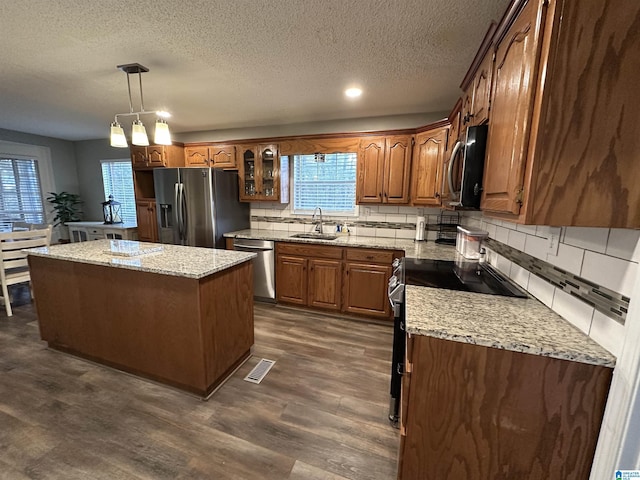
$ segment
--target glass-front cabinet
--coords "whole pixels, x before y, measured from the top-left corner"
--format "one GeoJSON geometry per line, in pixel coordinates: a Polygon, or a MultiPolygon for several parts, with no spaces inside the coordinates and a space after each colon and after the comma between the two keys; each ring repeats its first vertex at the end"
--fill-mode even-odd
{"type": "Polygon", "coordinates": [[[257,201],[288,202],[288,191],[280,190],[283,184],[288,186],[288,168],[283,169],[286,173],[286,179],[282,183],[281,166],[277,145],[273,144],[268,145],[260,144],[258,145],[248,145],[240,146],[238,150],[239,160],[240,201],[257,201]]]}

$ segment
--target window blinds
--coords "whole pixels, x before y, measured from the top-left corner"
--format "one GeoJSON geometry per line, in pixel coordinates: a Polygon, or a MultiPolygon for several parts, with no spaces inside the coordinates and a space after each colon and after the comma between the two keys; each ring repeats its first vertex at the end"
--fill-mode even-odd
{"type": "Polygon", "coordinates": [[[0,205],[2,209],[0,213],[0,230],[11,230],[13,222],[45,223],[45,214],[37,161],[33,159],[0,158],[0,205]]]}
{"type": "Polygon", "coordinates": [[[113,195],[114,200],[121,203],[121,215],[124,222],[136,223],[136,210],[132,166],[130,161],[126,160],[120,161],[102,161],[102,172],[105,200],[108,200],[109,195],[113,195]]]}
{"type": "Polygon", "coordinates": [[[311,213],[317,207],[321,207],[324,213],[355,214],[356,182],[356,175],[357,153],[352,153],[324,154],[324,161],[316,161],[315,155],[294,155],[294,172],[293,189],[294,213],[311,213]]]}

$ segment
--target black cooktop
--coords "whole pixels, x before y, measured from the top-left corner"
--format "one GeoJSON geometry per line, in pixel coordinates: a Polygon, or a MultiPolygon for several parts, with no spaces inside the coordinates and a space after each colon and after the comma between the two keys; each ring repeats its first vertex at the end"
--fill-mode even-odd
{"type": "Polygon", "coordinates": [[[481,264],[474,262],[460,262],[437,260],[404,259],[404,280],[407,285],[412,285],[453,290],[516,297],[527,297],[526,293],[508,279],[486,264],[481,264]]]}

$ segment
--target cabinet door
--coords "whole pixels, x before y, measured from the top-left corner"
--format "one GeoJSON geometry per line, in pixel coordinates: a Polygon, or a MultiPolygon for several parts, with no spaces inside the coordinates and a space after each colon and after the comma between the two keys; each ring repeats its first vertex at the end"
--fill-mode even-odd
{"type": "Polygon", "coordinates": [[[473,82],[473,106],[472,108],[473,116],[471,120],[471,125],[480,125],[488,122],[489,116],[492,72],[493,66],[493,52],[489,50],[486,54],[479,67],[473,82]]]}
{"type": "Polygon", "coordinates": [[[166,166],[166,162],[165,147],[163,146],[147,146],[147,157],[149,166],[166,166]]]}
{"type": "Polygon", "coordinates": [[[358,204],[363,203],[383,203],[383,181],[385,140],[382,136],[377,138],[365,139],[361,141],[358,155],[357,172],[358,178],[356,188],[356,201],[358,204]]]}
{"type": "Polygon", "coordinates": [[[194,166],[200,167],[209,165],[209,148],[206,146],[197,146],[195,147],[185,147],[185,163],[187,167],[194,166]]]}
{"type": "Polygon", "coordinates": [[[461,133],[464,138],[464,136],[467,128],[471,123],[473,119],[473,86],[471,85],[463,95],[462,99],[461,120],[462,124],[461,133]]]}
{"type": "Polygon", "coordinates": [[[448,129],[445,127],[439,129],[431,130],[420,133],[416,135],[413,155],[412,174],[412,191],[411,196],[412,204],[417,205],[437,206],[441,205],[441,196],[442,174],[444,166],[444,159],[448,129]]]}
{"type": "Polygon", "coordinates": [[[310,306],[333,310],[340,310],[341,304],[341,268],[342,264],[340,261],[330,260],[310,259],[308,262],[309,266],[308,285],[308,305],[310,306]]]}
{"type": "Polygon", "coordinates": [[[141,241],[156,242],[158,241],[157,228],[156,203],[155,201],[138,201],[136,204],[136,208],[138,231],[138,239],[141,241]]]}
{"type": "Polygon", "coordinates": [[[395,136],[387,137],[385,151],[384,184],[384,203],[397,204],[407,204],[409,200],[409,178],[411,162],[412,144],[412,136],[407,135],[405,136],[395,136]]]}
{"type": "Polygon", "coordinates": [[[211,166],[215,168],[236,168],[236,157],[235,146],[231,145],[221,145],[209,147],[209,157],[211,161],[211,166]]]}
{"type": "Polygon", "coordinates": [[[307,305],[307,259],[304,258],[282,255],[277,256],[276,273],[276,285],[277,301],[302,305],[307,305]]]}
{"type": "Polygon", "coordinates": [[[257,177],[259,181],[259,194],[262,200],[273,201],[277,201],[279,198],[278,158],[278,149],[277,145],[259,145],[258,150],[259,156],[258,160],[257,177]]]}
{"type": "Polygon", "coordinates": [[[131,146],[130,149],[133,167],[147,167],[147,147],[141,146],[131,146]]]}
{"type": "Polygon", "coordinates": [[[496,47],[495,66],[493,84],[492,117],[489,127],[481,208],[490,211],[518,214],[522,203],[524,175],[529,141],[530,127],[535,91],[535,81],[539,59],[540,39],[542,20],[537,9],[540,2],[530,0],[496,47]]]}
{"type": "Polygon", "coordinates": [[[257,148],[254,146],[240,146],[238,153],[239,181],[239,195],[241,201],[254,201],[258,199],[258,192],[256,182],[257,168],[257,148]]]}
{"type": "Polygon", "coordinates": [[[391,276],[392,270],[392,266],[367,264],[348,262],[345,265],[343,284],[344,282],[344,300],[343,311],[351,313],[362,314],[378,317],[389,318],[391,313],[387,294],[388,281],[391,276]]]}

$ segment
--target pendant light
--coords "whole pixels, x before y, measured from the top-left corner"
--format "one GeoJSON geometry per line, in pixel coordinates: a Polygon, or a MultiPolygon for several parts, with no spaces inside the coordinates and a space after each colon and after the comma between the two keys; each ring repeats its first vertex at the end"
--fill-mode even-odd
{"type": "MultiPolygon", "coordinates": [[[[118,121],[118,116],[137,116],[132,124],[131,139],[131,144],[139,146],[149,146],[149,140],[144,125],[140,119],[140,115],[151,114],[159,116],[170,116],[166,111],[145,111],[144,107],[141,74],[149,71],[149,69],[137,63],[120,65],[116,67],[127,73],[127,82],[130,108],[130,112],[117,114],[115,116],[115,120],[111,125],[110,145],[114,147],[124,148],[128,147],[127,140],[122,127],[118,121]],[[140,106],[140,111],[134,112],[131,92],[130,79],[130,74],[138,74],[139,82],[140,106]]],[[[159,118],[156,122],[154,140],[156,144],[165,145],[171,145],[171,136],[167,122],[159,118]]]]}

